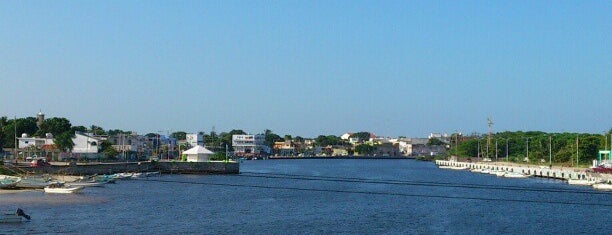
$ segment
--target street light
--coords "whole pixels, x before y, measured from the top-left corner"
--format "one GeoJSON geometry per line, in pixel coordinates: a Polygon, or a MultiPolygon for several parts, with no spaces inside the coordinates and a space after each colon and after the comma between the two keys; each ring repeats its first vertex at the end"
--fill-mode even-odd
{"type": "Polygon", "coordinates": [[[509,138],[506,138],[506,161],[508,162],[509,161],[508,156],[508,151],[509,153],[508,148],[508,142],[509,138]]]}
{"type": "Polygon", "coordinates": [[[549,169],[552,169],[552,135],[549,135],[549,169]]]}
{"type": "Polygon", "coordinates": [[[526,158],[528,162],[529,160],[529,140],[528,142],[529,138],[530,137],[526,137],[526,158]]]}

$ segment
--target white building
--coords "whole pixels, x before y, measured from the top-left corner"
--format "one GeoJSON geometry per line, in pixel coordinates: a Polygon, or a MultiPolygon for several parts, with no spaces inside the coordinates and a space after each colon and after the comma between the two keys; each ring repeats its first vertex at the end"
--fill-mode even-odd
{"type": "Polygon", "coordinates": [[[187,162],[205,162],[209,160],[211,155],[215,154],[211,151],[202,146],[198,145],[196,145],[196,146],[190,149],[183,152],[183,155],[186,155],[187,159],[187,162]]]}
{"type": "Polygon", "coordinates": [[[250,155],[269,154],[270,150],[268,146],[265,146],[265,134],[258,134],[256,135],[232,135],[232,147],[233,145],[235,155],[239,156],[246,155],[250,155]]]}
{"type": "Polygon", "coordinates": [[[190,146],[204,146],[204,136],[203,132],[200,132],[196,134],[186,134],[186,138],[187,144],[188,142],[190,146]]]}
{"type": "Polygon", "coordinates": [[[74,146],[72,150],[73,153],[92,154],[97,154],[99,149],[99,146],[103,140],[103,139],[96,137],[94,137],[92,133],[89,133],[75,132],[75,136],[72,140],[74,144],[74,146]]]}
{"type": "Polygon", "coordinates": [[[51,133],[46,134],[45,138],[29,137],[25,132],[20,139],[19,137],[18,140],[18,148],[22,149],[27,148],[32,146],[36,147],[41,148],[45,145],[54,145],[53,136],[51,133]]]}

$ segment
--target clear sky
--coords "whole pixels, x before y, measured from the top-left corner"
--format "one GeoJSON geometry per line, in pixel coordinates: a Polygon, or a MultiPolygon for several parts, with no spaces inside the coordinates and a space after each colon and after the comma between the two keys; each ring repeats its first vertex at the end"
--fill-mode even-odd
{"type": "Polygon", "coordinates": [[[227,1],[129,1],[7,1],[0,2],[0,116],[19,117],[34,116],[40,109],[49,117],[66,117],[75,125],[97,125],[107,129],[133,130],[141,133],[182,130],[187,132],[240,129],[254,134],[269,129],[280,135],[312,137],[321,134],[340,135],[345,132],[370,131],[383,136],[425,136],[432,132],[487,132],[487,116],[494,120],[493,131],[604,132],[612,127],[612,1],[330,1],[227,1]]]}

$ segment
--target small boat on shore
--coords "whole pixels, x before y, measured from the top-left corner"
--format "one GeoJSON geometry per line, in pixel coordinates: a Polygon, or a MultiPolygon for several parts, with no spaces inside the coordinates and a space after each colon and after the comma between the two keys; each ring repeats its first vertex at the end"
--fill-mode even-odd
{"type": "Polygon", "coordinates": [[[54,193],[63,194],[76,193],[83,189],[85,187],[67,186],[66,185],[59,183],[53,183],[44,188],[44,192],[47,193],[54,193]]]}
{"type": "Polygon", "coordinates": [[[597,184],[593,184],[592,187],[599,190],[605,190],[607,191],[612,190],[612,184],[608,183],[595,183],[597,184]]]}
{"type": "Polygon", "coordinates": [[[8,176],[2,175],[2,177],[0,177],[0,189],[8,189],[15,188],[18,182],[19,183],[21,180],[21,178],[19,177],[8,176]]]}
{"type": "Polygon", "coordinates": [[[68,186],[81,187],[103,187],[105,183],[105,182],[88,181],[82,182],[76,181],[78,182],[68,182],[64,184],[68,186]]]}
{"type": "Polygon", "coordinates": [[[584,185],[591,186],[597,183],[601,183],[597,181],[596,181],[581,179],[568,179],[567,182],[570,185],[584,185]]]}
{"type": "Polygon", "coordinates": [[[503,176],[503,177],[510,178],[525,178],[529,177],[529,176],[522,173],[516,172],[506,172],[503,176]]]}
{"type": "Polygon", "coordinates": [[[0,223],[20,223],[24,221],[25,220],[29,221],[31,218],[29,215],[25,214],[23,210],[21,209],[19,207],[15,213],[7,212],[0,213],[0,223]]]}

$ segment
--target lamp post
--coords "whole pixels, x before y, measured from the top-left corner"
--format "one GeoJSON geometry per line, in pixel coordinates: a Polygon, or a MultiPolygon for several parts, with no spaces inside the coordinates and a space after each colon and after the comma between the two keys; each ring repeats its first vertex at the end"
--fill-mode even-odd
{"type": "Polygon", "coordinates": [[[506,161],[508,162],[509,161],[508,156],[508,151],[509,153],[508,148],[508,142],[509,138],[506,138],[506,161]]]}
{"type": "Polygon", "coordinates": [[[526,137],[526,159],[529,160],[529,137],[526,137]]]}
{"type": "Polygon", "coordinates": [[[552,137],[553,136],[549,135],[549,169],[552,169],[552,137]]]}
{"type": "Polygon", "coordinates": [[[496,163],[498,160],[498,146],[497,139],[495,139],[495,151],[496,163]]]}

